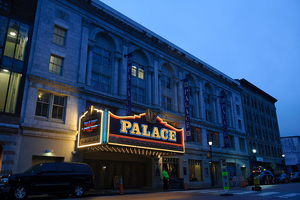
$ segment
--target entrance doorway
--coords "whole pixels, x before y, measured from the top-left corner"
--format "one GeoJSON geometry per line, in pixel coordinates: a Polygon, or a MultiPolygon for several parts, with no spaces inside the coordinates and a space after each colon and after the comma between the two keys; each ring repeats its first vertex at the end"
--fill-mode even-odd
{"type": "Polygon", "coordinates": [[[109,189],[110,188],[114,188],[114,183],[113,178],[116,176],[120,177],[122,174],[123,183],[123,187],[125,188],[144,187],[146,186],[146,163],[113,161],[86,160],[82,161],[86,163],[90,166],[94,173],[95,181],[95,188],[105,188],[109,189]]]}

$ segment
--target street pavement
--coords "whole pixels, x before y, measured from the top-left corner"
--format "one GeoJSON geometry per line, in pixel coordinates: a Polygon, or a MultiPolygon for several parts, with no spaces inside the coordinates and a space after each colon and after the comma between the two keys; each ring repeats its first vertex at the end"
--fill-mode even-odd
{"type": "MultiPolygon", "coordinates": [[[[136,200],[141,199],[145,200],[149,199],[162,200],[175,200],[180,199],[191,200],[195,199],[208,200],[217,200],[221,199],[240,200],[240,199],[247,200],[266,200],[279,199],[300,200],[300,183],[292,183],[288,184],[262,185],[262,191],[252,191],[252,186],[242,187],[231,187],[227,195],[226,191],[224,191],[222,187],[208,188],[195,188],[191,189],[187,188],[187,190],[181,189],[170,189],[164,190],[160,188],[151,188],[129,189],[123,189],[123,195],[121,195],[119,189],[111,190],[99,190],[95,189],[87,192],[85,196],[80,200],[88,200],[105,199],[120,200],[118,199],[127,200],[136,200]]],[[[59,199],[52,195],[41,195],[39,196],[30,196],[29,199],[37,200],[50,200],[59,199]]],[[[70,195],[68,199],[73,199],[70,195]]]]}

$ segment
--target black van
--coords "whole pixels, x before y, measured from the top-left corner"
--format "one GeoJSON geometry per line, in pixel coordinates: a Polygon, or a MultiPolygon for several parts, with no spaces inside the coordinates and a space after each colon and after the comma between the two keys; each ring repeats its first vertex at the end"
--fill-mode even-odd
{"type": "Polygon", "coordinates": [[[8,196],[12,199],[26,199],[28,195],[43,194],[55,194],[58,196],[67,196],[70,194],[74,197],[82,197],[85,193],[85,192],[94,187],[94,177],[93,173],[91,169],[88,165],[83,163],[78,163],[59,162],[55,163],[45,163],[33,165],[33,166],[23,173],[19,174],[8,175],[0,177],[0,192],[1,196],[8,196]]]}

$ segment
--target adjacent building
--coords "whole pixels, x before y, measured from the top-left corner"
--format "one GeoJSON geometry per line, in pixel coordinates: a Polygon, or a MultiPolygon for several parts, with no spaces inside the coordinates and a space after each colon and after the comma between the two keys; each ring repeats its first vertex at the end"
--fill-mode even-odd
{"type": "Polygon", "coordinates": [[[0,86],[0,157],[1,161],[0,165],[1,173],[7,174],[17,172],[17,168],[21,143],[20,126],[22,102],[24,96],[23,94],[25,87],[26,75],[28,63],[30,46],[32,39],[32,32],[35,16],[37,1],[35,0],[30,0],[25,3],[21,1],[4,0],[0,2],[0,86]]]}
{"type": "Polygon", "coordinates": [[[242,95],[244,119],[247,137],[248,149],[250,156],[250,165],[253,170],[263,170],[265,169],[270,170],[276,175],[281,173],[284,169],[282,154],[282,149],[275,104],[278,101],[275,98],[263,91],[251,83],[244,79],[239,80],[242,89],[243,89],[242,95]]]}
{"type": "Polygon", "coordinates": [[[281,137],[282,150],[283,152],[286,171],[289,174],[293,172],[299,172],[300,170],[300,145],[299,147],[300,141],[300,136],[291,136],[289,137],[281,137]]]}
{"type": "Polygon", "coordinates": [[[75,0],[44,0],[37,3],[30,53],[27,70],[22,76],[27,78],[24,87],[23,102],[20,116],[14,126],[17,145],[13,166],[14,172],[21,172],[35,163],[55,161],[76,161],[88,163],[94,171],[96,188],[114,188],[114,177],[123,177],[124,187],[162,187],[162,169],[169,170],[172,186],[176,187],[186,177],[188,187],[197,187],[222,184],[222,172],[227,170],[231,184],[237,184],[231,178],[241,176],[248,177],[251,170],[249,152],[256,144],[270,153],[262,157],[267,168],[282,160],[276,155],[281,151],[275,106],[275,99],[244,80],[234,80],[216,69],[99,1],[75,0]],[[261,124],[271,135],[268,141],[250,135],[247,127],[250,123],[244,116],[253,110],[250,105],[243,103],[251,95],[269,111],[252,112],[277,125],[271,128],[261,124]],[[132,115],[126,116],[129,110],[132,115]]]}

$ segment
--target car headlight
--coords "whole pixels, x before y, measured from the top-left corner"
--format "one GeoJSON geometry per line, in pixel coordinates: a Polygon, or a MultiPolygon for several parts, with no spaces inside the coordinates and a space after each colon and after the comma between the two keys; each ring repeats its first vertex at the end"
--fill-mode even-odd
{"type": "Polygon", "coordinates": [[[5,185],[9,183],[9,179],[7,178],[3,178],[1,179],[0,180],[0,185],[5,185]]]}

